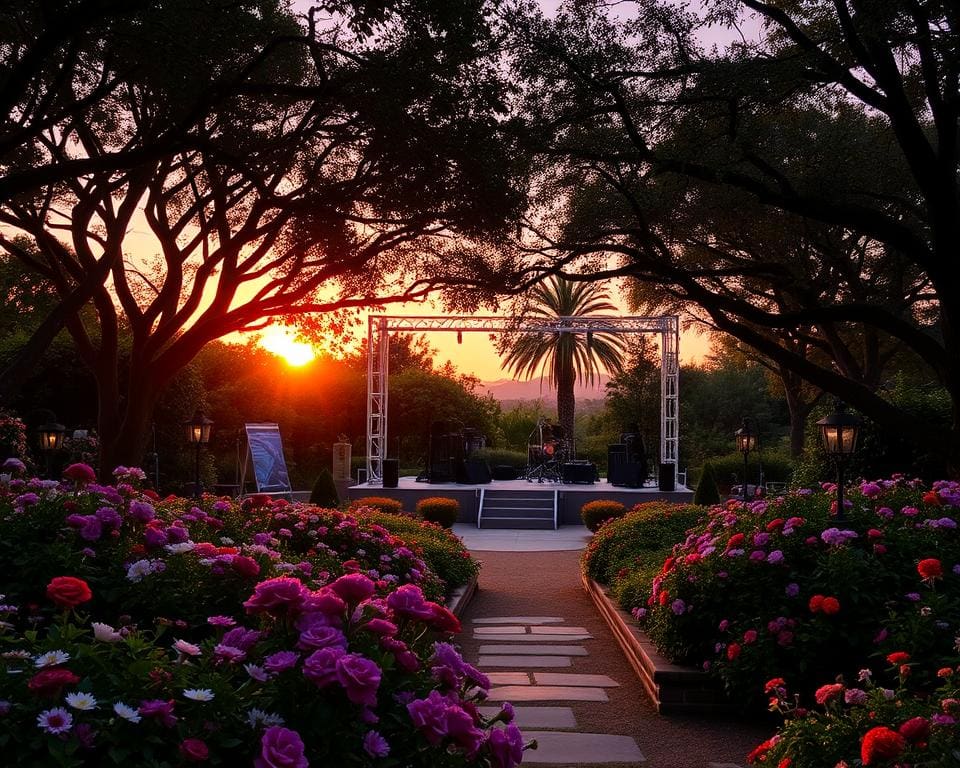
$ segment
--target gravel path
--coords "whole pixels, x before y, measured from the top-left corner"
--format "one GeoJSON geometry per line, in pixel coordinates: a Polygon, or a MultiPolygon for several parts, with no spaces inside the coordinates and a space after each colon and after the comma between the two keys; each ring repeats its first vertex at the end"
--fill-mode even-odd
{"type": "MultiPolygon", "coordinates": [[[[570,668],[543,668],[541,672],[606,675],[620,686],[602,688],[609,701],[586,701],[564,700],[532,702],[521,706],[561,706],[573,709],[577,732],[632,737],[645,759],[614,764],[642,768],[732,768],[745,765],[745,754],[772,733],[771,727],[737,721],[679,716],[658,716],[613,638],[579,583],[578,552],[482,552],[474,553],[483,562],[479,591],[463,615],[464,631],[460,637],[466,659],[477,662],[481,645],[510,644],[505,635],[495,641],[475,636],[475,631],[492,632],[491,617],[559,617],[565,627],[583,627],[592,637],[562,642],[585,648],[588,654],[570,657],[570,668]]],[[[537,670],[504,666],[487,666],[483,671],[532,673],[531,679],[536,685],[537,670]]],[[[550,765],[604,765],[604,756],[599,754],[589,761],[557,762],[550,765]]]]}

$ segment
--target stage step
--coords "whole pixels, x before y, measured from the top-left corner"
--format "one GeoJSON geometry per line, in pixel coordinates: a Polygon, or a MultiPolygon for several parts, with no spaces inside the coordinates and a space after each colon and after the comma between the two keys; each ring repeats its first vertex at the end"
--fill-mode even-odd
{"type": "Polygon", "coordinates": [[[551,530],[555,528],[556,491],[532,490],[528,492],[485,490],[480,511],[480,527],[484,528],[542,530],[551,530]]]}

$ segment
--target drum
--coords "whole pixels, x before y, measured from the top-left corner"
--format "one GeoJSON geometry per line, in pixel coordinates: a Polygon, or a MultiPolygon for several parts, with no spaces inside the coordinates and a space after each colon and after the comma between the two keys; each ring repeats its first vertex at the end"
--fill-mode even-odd
{"type": "Polygon", "coordinates": [[[542,449],[544,454],[548,457],[552,458],[556,454],[558,450],[558,442],[552,440],[549,442],[545,442],[542,449]]]}

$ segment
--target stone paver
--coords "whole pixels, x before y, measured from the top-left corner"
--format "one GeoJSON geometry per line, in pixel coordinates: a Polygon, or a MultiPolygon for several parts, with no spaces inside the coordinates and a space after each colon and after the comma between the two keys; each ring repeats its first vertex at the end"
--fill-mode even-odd
{"type": "Polygon", "coordinates": [[[527,686],[512,685],[490,688],[489,700],[517,702],[522,701],[564,701],[562,700],[605,702],[609,701],[607,694],[602,688],[592,687],[527,685],[527,686]]]}
{"type": "Polygon", "coordinates": [[[499,644],[495,645],[481,645],[478,654],[503,655],[553,655],[576,656],[588,656],[588,651],[582,646],[545,644],[541,645],[518,645],[499,644]]]}
{"type": "Polygon", "coordinates": [[[530,628],[531,633],[537,635],[579,635],[584,634],[589,636],[588,630],[583,627],[555,626],[534,626],[530,628]]]}
{"type": "Polygon", "coordinates": [[[708,764],[708,768],[743,768],[740,765],[731,763],[722,763],[712,762],[708,764]]]}
{"type": "Polygon", "coordinates": [[[530,675],[525,672],[491,672],[486,674],[493,685],[504,685],[508,686],[519,685],[531,685],[530,675]]]}
{"type": "Polygon", "coordinates": [[[526,634],[528,629],[524,626],[507,626],[474,627],[474,634],[480,636],[494,634],[526,634]]]}
{"type": "Polygon", "coordinates": [[[566,673],[534,672],[535,685],[563,686],[619,687],[619,683],[607,675],[566,673]]]}
{"type": "Polygon", "coordinates": [[[492,667],[537,668],[558,668],[571,666],[571,659],[567,656],[546,655],[542,656],[530,655],[480,655],[478,665],[481,669],[492,667]]]}
{"type": "MultiPolygon", "coordinates": [[[[575,717],[572,709],[568,707],[550,706],[515,706],[514,711],[516,724],[521,728],[572,729],[577,727],[575,717]]],[[[493,717],[500,711],[500,707],[479,707],[480,713],[486,718],[493,717]]]]}
{"type": "Polygon", "coordinates": [[[598,762],[607,763],[637,763],[644,762],[645,758],[633,738],[628,736],[601,734],[526,730],[523,737],[537,739],[538,749],[524,751],[523,764],[556,763],[567,765],[585,765],[598,762]]]}
{"type": "Polygon", "coordinates": [[[472,624],[502,624],[525,625],[536,625],[562,623],[563,619],[559,617],[535,616],[510,616],[506,617],[487,617],[477,618],[472,620],[472,624]]]}
{"type": "Polygon", "coordinates": [[[563,642],[578,642],[593,639],[592,635],[588,634],[561,635],[525,634],[492,634],[478,633],[475,629],[474,636],[475,639],[485,642],[532,642],[543,643],[552,641],[563,642]]]}

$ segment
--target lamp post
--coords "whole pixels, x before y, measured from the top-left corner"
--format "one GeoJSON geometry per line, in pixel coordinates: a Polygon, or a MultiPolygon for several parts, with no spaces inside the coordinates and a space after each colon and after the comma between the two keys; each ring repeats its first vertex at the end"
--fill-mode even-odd
{"type": "Polygon", "coordinates": [[[838,400],[833,414],[827,416],[817,422],[821,446],[825,453],[833,459],[837,469],[837,508],[836,517],[839,522],[846,518],[843,504],[844,470],[845,465],[856,449],[861,421],[858,417],[846,412],[846,404],[838,400]]]}
{"type": "Polygon", "coordinates": [[[41,450],[45,457],[47,479],[51,479],[52,471],[53,455],[62,448],[66,432],[66,427],[52,420],[40,426],[38,430],[41,450]]]}
{"type": "Polygon", "coordinates": [[[749,453],[757,448],[758,440],[757,433],[751,429],[747,418],[744,418],[740,429],[735,432],[737,450],[743,454],[744,460],[744,467],[742,487],[743,499],[745,505],[748,501],[747,478],[749,453]]]}
{"type": "Polygon", "coordinates": [[[202,446],[209,442],[213,421],[209,419],[198,409],[190,420],[184,422],[185,435],[188,443],[195,446],[195,469],[194,498],[200,498],[200,458],[202,446]]]}

